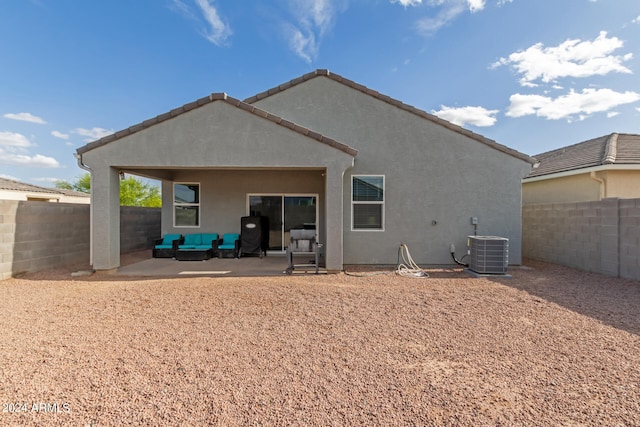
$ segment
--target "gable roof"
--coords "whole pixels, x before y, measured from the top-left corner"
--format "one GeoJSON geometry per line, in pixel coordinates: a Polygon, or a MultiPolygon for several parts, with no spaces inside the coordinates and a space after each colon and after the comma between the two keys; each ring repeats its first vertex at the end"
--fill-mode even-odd
{"type": "Polygon", "coordinates": [[[225,93],[213,93],[208,96],[197,100],[150,119],[109,135],[80,147],[76,150],[78,154],[82,154],[86,152],[148,128],[162,122],[173,118],[192,110],[214,102],[223,102],[257,116],[263,118],[327,145],[342,151],[352,156],[356,156],[357,150],[349,146],[299,125],[247,103],[229,96],[225,93]]]}
{"type": "Polygon", "coordinates": [[[491,147],[497,150],[532,164],[538,163],[536,159],[503,145],[483,136],[461,127],[424,111],[383,94],[351,80],[345,78],[326,69],[319,69],[251,97],[243,101],[250,104],[281,92],[312,79],[319,77],[325,77],[380,100],[396,107],[454,131],[491,147]]]}
{"type": "Polygon", "coordinates": [[[640,164],[640,135],[634,134],[623,134],[614,133],[603,136],[558,149],[543,153],[535,156],[540,163],[525,179],[547,175],[583,169],[592,167],[609,165],[640,164]]]}
{"type": "Polygon", "coordinates": [[[85,193],[72,190],[42,187],[17,181],[0,177],[0,190],[4,190],[20,192],[37,193],[53,195],[61,195],[77,197],[90,197],[90,195],[85,193]]]}

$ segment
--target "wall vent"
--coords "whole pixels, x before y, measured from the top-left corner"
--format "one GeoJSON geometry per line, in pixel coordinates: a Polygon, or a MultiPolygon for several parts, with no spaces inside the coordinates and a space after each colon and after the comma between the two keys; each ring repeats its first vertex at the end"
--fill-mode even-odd
{"type": "Polygon", "coordinates": [[[470,258],[469,269],[480,274],[506,274],[508,265],[508,248],[509,242],[507,238],[492,236],[468,236],[468,245],[470,252],[470,258]]]}

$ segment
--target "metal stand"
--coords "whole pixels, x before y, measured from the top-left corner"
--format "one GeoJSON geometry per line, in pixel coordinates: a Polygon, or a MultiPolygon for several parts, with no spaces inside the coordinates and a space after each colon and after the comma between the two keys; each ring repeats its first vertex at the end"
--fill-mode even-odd
{"type": "Polygon", "coordinates": [[[314,269],[317,275],[319,271],[319,249],[323,246],[316,241],[315,230],[296,230],[292,229],[290,232],[290,243],[287,247],[287,258],[289,262],[289,266],[285,271],[286,274],[292,274],[295,269],[314,269]],[[313,256],[314,260],[306,264],[294,264],[294,256],[313,256]]]}

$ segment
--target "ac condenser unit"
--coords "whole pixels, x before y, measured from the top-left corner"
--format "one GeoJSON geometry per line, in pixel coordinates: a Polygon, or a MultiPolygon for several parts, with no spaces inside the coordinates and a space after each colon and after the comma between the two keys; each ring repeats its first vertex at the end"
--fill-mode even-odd
{"type": "Polygon", "coordinates": [[[508,248],[509,242],[507,238],[492,236],[468,236],[468,244],[470,255],[469,269],[480,274],[506,274],[508,265],[508,248]]]}

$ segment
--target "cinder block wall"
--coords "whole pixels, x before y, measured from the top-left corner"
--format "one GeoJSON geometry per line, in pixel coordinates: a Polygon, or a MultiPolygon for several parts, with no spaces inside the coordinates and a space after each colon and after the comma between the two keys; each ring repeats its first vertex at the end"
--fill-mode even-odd
{"type": "Polygon", "coordinates": [[[640,199],[625,199],[620,201],[620,221],[619,225],[620,229],[620,276],[640,280],[640,199]]]}
{"type": "Polygon", "coordinates": [[[122,206],[120,212],[120,252],[124,253],[151,248],[154,240],[161,238],[161,208],[155,208],[133,207],[122,206]]]}
{"type": "Polygon", "coordinates": [[[523,257],[551,262],[591,272],[640,280],[640,199],[606,199],[601,201],[576,203],[527,205],[523,207],[523,257]]]}
{"type": "MultiPolygon", "coordinates": [[[[68,204],[28,201],[0,200],[0,281],[24,272],[33,272],[73,265],[85,264],[88,268],[90,260],[90,205],[68,204]]],[[[121,252],[123,253],[151,247],[152,240],[160,237],[160,209],[129,207],[121,207],[121,252]]]]}

